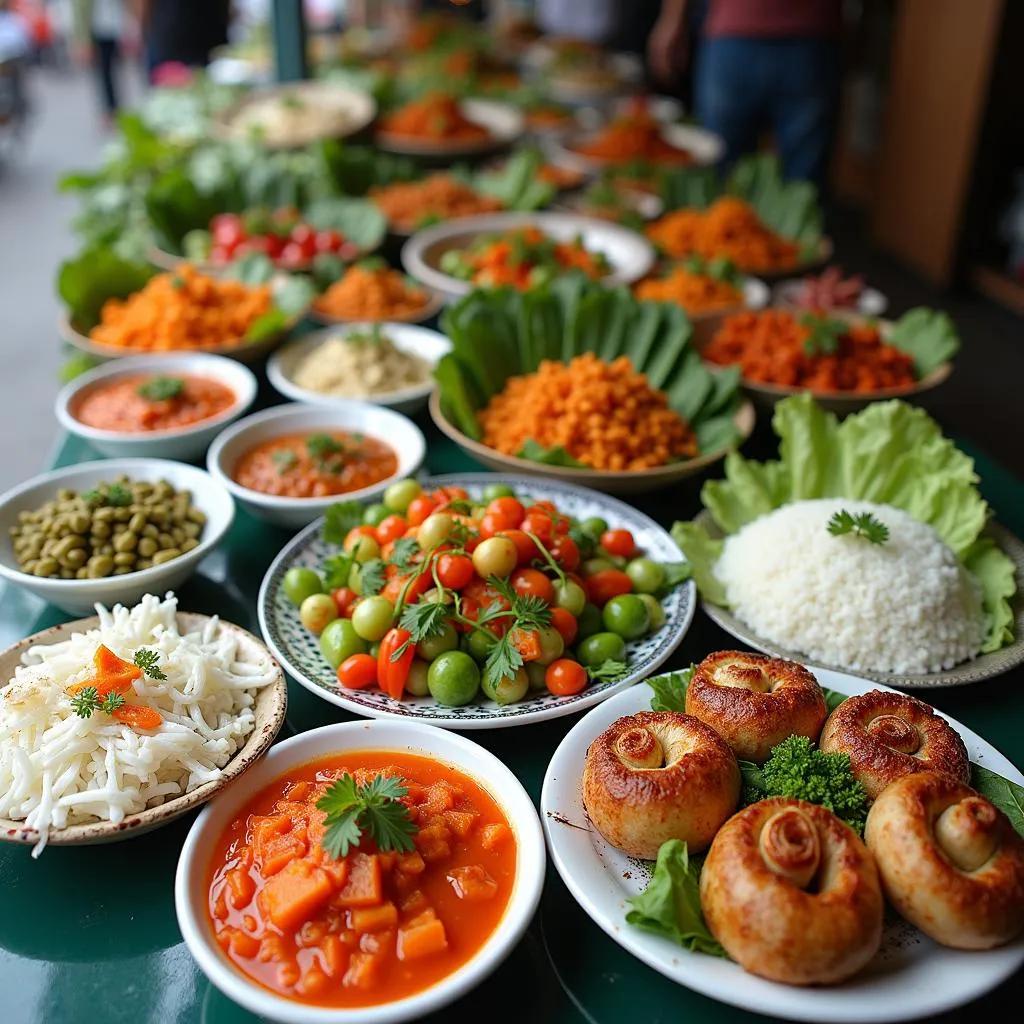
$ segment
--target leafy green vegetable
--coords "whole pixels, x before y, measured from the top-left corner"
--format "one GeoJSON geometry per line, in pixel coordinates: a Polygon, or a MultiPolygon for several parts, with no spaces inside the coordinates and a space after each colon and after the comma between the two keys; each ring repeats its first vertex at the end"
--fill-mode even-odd
{"type": "Polygon", "coordinates": [[[413,841],[417,828],[403,799],[409,792],[401,779],[377,775],[368,783],[359,786],[347,772],[334,782],[315,805],[324,812],[326,831],[321,841],[322,848],[334,858],[344,858],[351,849],[359,846],[365,833],[381,852],[408,852],[414,849],[413,841]]]}
{"type": "Polygon", "coordinates": [[[597,666],[587,668],[587,674],[590,680],[595,682],[602,681],[615,681],[628,673],[629,669],[625,662],[613,659],[607,659],[597,666]]]}
{"type": "Polygon", "coordinates": [[[88,353],[80,352],[73,352],[62,365],[58,374],[61,382],[65,384],[100,365],[102,361],[88,353]]]}
{"type": "Polygon", "coordinates": [[[71,697],[71,706],[77,716],[88,720],[97,711],[110,715],[126,703],[126,697],[121,693],[113,689],[100,698],[96,687],[88,686],[71,697]]]}
{"type": "Polygon", "coordinates": [[[738,759],[742,782],[741,797],[741,805],[745,806],[756,802],[765,797],[765,785],[761,767],[754,762],[738,759]]]}
{"type": "Polygon", "coordinates": [[[689,669],[650,677],[646,681],[653,691],[651,702],[651,709],[655,711],[672,711],[685,712],[685,702],[686,692],[695,667],[691,665],[689,669]]]}
{"type": "Polygon", "coordinates": [[[181,394],[186,384],[181,378],[165,377],[156,376],[137,387],[136,391],[140,396],[149,401],[165,401],[176,397],[181,394]]]}
{"type": "Polygon", "coordinates": [[[698,524],[685,522],[676,522],[671,529],[672,538],[684,553],[691,568],[691,575],[701,594],[705,599],[723,607],[729,606],[724,585],[714,575],[714,567],[721,555],[724,541],[712,539],[698,524]]]}
{"type": "Polygon", "coordinates": [[[516,151],[505,163],[501,169],[493,171],[483,171],[470,176],[470,184],[477,191],[498,199],[507,210],[528,211],[541,209],[551,203],[556,191],[553,185],[540,179],[540,169],[547,161],[540,147],[526,147],[516,151]]]}
{"type": "Polygon", "coordinates": [[[545,448],[540,445],[532,438],[527,438],[520,450],[516,453],[516,457],[543,464],[557,466],[581,468],[584,464],[575,459],[561,446],[545,448]]]}
{"type": "Polygon", "coordinates": [[[364,507],[361,502],[354,500],[336,503],[328,507],[325,516],[325,521],[321,535],[323,540],[327,543],[341,545],[350,531],[354,528],[363,524],[364,507]]]}
{"type": "Polygon", "coordinates": [[[353,556],[343,553],[325,559],[322,565],[325,587],[328,592],[348,585],[352,567],[357,563],[353,556]]]}
{"type": "Polygon", "coordinates": [[[985,767],[972,762],[971,767],[971,786],[994,805],[1006,814],[1015,830],[1024,838],[1024,786],[1007,779],[985,767]]]}
{"type": "Polygon", "coordinates": [[[883,545],[889,539],[889,530],[886,524],[869,512],[852,514],[844,508],[833,514],[827,525],[828,532],[834,536],[841,536],[851,534],[856,537],[861,537],[874,544],[883,545]]]}
{"type": "Polygon", "coordinates": [[[111,298],[124,299],[140,290],[157,271],[152,266],[124,259],[107,246],[86,249],[60,265],[57,283],[58,293],[65,304],[70,321],[77,330],[87,333],[99,323],[102,305],[111,298]]]}
{"type": "Polygon", "coordinates": [[[842,703],[846,700],[848,695],[838,691],[823,687],[822,691],[824,695],[827,709],[829,714],[842,703]]]}
{"type": "Polygon", "coordinates": [[[959,335],[953,322],[947,314],[942,311],[921,307],[908,310],[897,322],[888,336],[888,342],[913,358],[916,374],[919,379],[925,378],[945,362],[952,358],[959,349],[959,335]]]}
{"type": "Polygon", "coordinates": [[[303,211],[303,218],[316,229],[332,229],[338,231],[365,252],[377,248],[383,240],[387,226],[386,218],[374,203],[361,199],[325,197],[310,202],[303,211]]]}
{"type": "Polygon", "coordinates": [[[663,591],[669,591],[681,583],[691,578],[692,574],[692,568],[687,562],[663,562],[658,564],[660,564],[665,573],[665,580],[663,586],[663,591]]]}
{"type": "Polygon", "coordinates": [[[679,840],[669,840],[660,846],[655,867],[648,886],[640,895],[627,899],[630,907],[626,914],[626,921],[635,927],[663,936],[692,951],[728,959],[726,952],[708,930],[701,910],[699,885],[700,865],[690,859],[686,843],[679,840]]]}

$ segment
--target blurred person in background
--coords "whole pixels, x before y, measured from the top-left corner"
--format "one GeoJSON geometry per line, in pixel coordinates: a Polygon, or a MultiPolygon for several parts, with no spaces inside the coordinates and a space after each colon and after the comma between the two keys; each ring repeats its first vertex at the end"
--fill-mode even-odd
{"type": "Polygon", "coordinates": [[[32,56],[33,46],[31,32],[21,15],[12,10],[9,0],[0,0],[0,128],[21,128],[27,113],[27,103],[24,84],[25,68],[32,56]]]}
{"type": "Polygon", "coordinates": [[[151,83],[179,78],[177,71],[204,67],[209,63],[211,51],[228,43],[231,14],[231,0],[133,0],[134,12],[139,24],[143,43],[144,60],[151,83]],[[166,74],[168,68],[177,69],[170,75],[166,74]]]}
{"type": "MultiPolygon", "coordinates": [[[[695,68],[695,110],[701,125],[724,138],[726,167],[745,154],[757,150],[763,132],[770,131],[786,178],[809,180],[823,187],[839,102],[841,68],[839,42],[842,26],[842,0],[708,0],[701,45],[695,68]]],[[[669,84],[679,79],[688,59],[688,10],[691,0],[665,0],[647,50],[653,74],[660,83],[669,84]]]]}
{"type": "Polygon", "coordinates": [[[110,127],[119,108],[117,73],[122,43],[128,28],[128,12],[124,0],[75,0],[73,9],[75,49],[80,63],[91,64],[96,74],[99,87],[104,125],[110,127]]]}

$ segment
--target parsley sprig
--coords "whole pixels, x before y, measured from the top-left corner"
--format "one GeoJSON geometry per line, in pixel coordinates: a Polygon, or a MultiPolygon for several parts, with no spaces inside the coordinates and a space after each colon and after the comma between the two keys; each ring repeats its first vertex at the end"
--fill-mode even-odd
{"type": "Polygon", "coordinates": [[[167,676],[159,667],[159,655],[157,651],[144,649],[140,649],[135,652],[133,663],[138,667],[142,669],[145,674],[151,678],[158,680],[166,680],[167,676]]]}
{"type": "Polygon", "coordinates": [[[115,690],[111,690],[101,698],[96,687],[90,686],[84,688],[72,696],[70,702],[73,710],[80,718],[89,719],[95,711],[99,711],[109,715],[125,704],[126,700],[124,695],[115,690]]]}
{"type": "Polygon", "coordinates": [[[852,514],[844,508],[833,514],[827,525],[828,532],[834,536],[839,536],[849,534],[863,538],[874,544],[883,545],[889,538],[889,530],[887,526],[870,512],[852,514]]]}
{"type": "Polygon", "coordinates": [[[344,466],[345,446],[334,438],[325,433],[317,433],[307,437],[305,443],[307,451],[316,464],[318,468],[326,472],[339,473],[344,466]]]}
{"type": "Polygon", "coordinates": [[[181,378],[156,376],[139,385],[136,390],[139,396],[149,401],[166,401],[177,397],[184,391],[185,383],[181,378]]]}
{"type": "Polygon", "coordinates": [[[805,354],[812,357],[819,355],[832,355],[838,352],[841,338],[848,330],[848,326],[841,320],[818,316],[812,313],[805,313],[798,318],[801,325],[809,330],[809,334],[802,344],[805,354]]]}
{"type": "Polygon", "coordinates": [[[402,800],[409,792],[401,778],[378,775],[367,783],[360,786],[348,772],[334,782],[316,804],[317,808],[325,812],[326,831],[321,841],[322,848],[334,858],[345,857],[352,848],[359,846],[364,835],[368,836],[381,852],[410,852],[414,847],[413,838],[417,830],[407,806],[402,800]]]}

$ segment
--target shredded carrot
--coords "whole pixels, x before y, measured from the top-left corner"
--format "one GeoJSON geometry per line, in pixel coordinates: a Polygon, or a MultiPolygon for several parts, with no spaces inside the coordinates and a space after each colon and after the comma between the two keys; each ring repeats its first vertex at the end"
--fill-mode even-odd
{"type": "Polygon", "coordinates": [[[743,292],[729,282],[707,274],[693,273],[677,265],[667,276],[660,278],[649,278],[638,283],[634,289],[637,299],[649,301],[672,302],[677,304],[690,314],[702,314],[740,306],[743,302],[743,292]]]}
{"type": "Polygon", "coordinates": [[[489,132],[485,127],[467,118],[462,111],[458,99],[452,94],[433,90],[420,98],[409,102],[396,111],[381,120],[381,129],[390,134],[408,136],[440,141],[456,141],[463,142],[487,139],[489,132]]]}
{"type": "Polygon", "coordinates": [[[314,302],[314,309],[332,318],[347,320],[380,321],[389,320],[408,320],[420,314],[430,300],[427,292],[408,283],[400,272],[386,267],[375,269],[352,266],[314,302]]]}
{"type": "Polygon", "coordinates": [[[415,230],[425,219],[448,220],[457,217],[502,210],[502,203],[495,198],[481,194],[447,174],[438,173],[416,182],[402,182],[370,188],[370,196],[383,213],[391,226],[399,230],[415,230]]]}
{"type": "Polygon", "coordinates": [[[650,388],[645,375],[635,372],[626,356],[608,363],[587,352],[565,364],[545,360],[535,373],[510,378],[502,392],[495,396],[479,415],[485,445],[510,455],[517,454],[528,438],[545,447],[562,446],[574,459],[598,470],[641,470],[663,465],[674,459],[697,455],[696,436],[685,421],[668,407],[665,393],[650,388]]]}
{"type": "Polygon", "coordinates": [[[598,279],[608,274],[611,268],[603,253],[588,250],[580,237],[568,242],[558,242],[550,238],[537,228],[529,227],[482,240],[460,254],[474,284],[492,287],[511,285],[519,289],[527,289],[538,282],[534,270],[548,274],[570,269],[579,269],[592,279],[598,279]]]}
{"type": "Polygon", "coordinates": [[[686,165],[694,162],[691,153],[670,144],[663,135],[663,125],[644,109],[629,112],[611,121],[591,139],[576,146],[575,150],[580,154],[609,163],[622,164],[640,161],[653,164],[686,165]]]}
{"type": "Polygon", "coordinates": [[[726,318],[703,352],[705,358],[718,364],[739,364],[746,380],[786,386],[807,388],[817,392],[855,391],[864,392],[910,386],[916,381],[912,359],[906,353],[884,343],[877,328],[869,325],[850,325],[839,338],[834,352],[821,351],[812,338],[813,328],[788,311],[768,310],[735,314],[726,318]]]}

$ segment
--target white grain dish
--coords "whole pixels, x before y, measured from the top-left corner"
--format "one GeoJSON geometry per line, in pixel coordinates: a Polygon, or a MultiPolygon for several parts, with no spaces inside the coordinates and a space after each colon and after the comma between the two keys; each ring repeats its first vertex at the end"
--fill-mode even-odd
{"type": "Polygon", "coordinates": [[[390,339],[398,350],[420,358],[429,366],[430,373],[425,382],[395,390],[376,393],[361,399],[411,416],[425,407],[433,385],[433,370],[443,355],[451,350],[451,342],[438,331],[410,324],[395,322],[357,323],[311,332],[289,343],[274,354],[268,362],[267,377],[277,391],[294,401],[331,406],[351,399],[311,390],[296,383],[294,378],[303,361],[328,340],[366,332],[379,328],[382,335],[390,339]]]}
{"type": "Polygon", "coordinates": [[[329,725],[294,736],[273,747],[261,763],[250,772],[245,792],[238,787],[205,809],[191,828],[179,859],[174,888],[177,921],[187,947],[205,975],[225,996],[264,1019],[292,1024],[384,1024],[421,1019],[469,992],[501,964],[525,933],[540,901],[545,869],[545,843],[533,803],[516,776],[493,754],[465,737],[427,725],[393,721],[362,721],[329,725]],[[359,750],[399,750],[433,758],[450,765],[471,777],[495,799],[515,833],[517,858],[513,886],[503,918],[479,951],[457,970],[425,990],[392,1002],[348,1009],[309,1005],[283,998],[246,978],[229,963],[215,941],[209,922],[209,864],[221,835],[253,793],[296,766],[324,756],[359,750]]]}
{"type": "MultiPolygon", "coordinates": [[[[785,1019],[828,1024],[867,1024],[928,1018],[981,997],[1013,974],[1024,962],[1024,937],[996,950],[964,952],[938,946],[903,921],[888,922],[883,932],[882,949],[863,971],[838,986],[800,988],[769,981],[747,973],[736,962],[689,951],[665,938],[632,927],[625,922],[626,899],[642,891],[650,878],[645,863],[624,857],[591,828],[582,804],[580,781],[588,745],[618,718],[650,709],[651,689],[641,684],[611,698],[586,714],[562,740],[545,772],[539,807],[552,860],[569,891],[587,914],[616,943],[667,978],[704,995],[751,1012],[785,1019]]],[[[1008,759],[968,728],[942,714],[962,736],[972,760],[1022,785],[1024,778],[1008,759]]],[[[841,673],[817,669],[813,671],[821,686],[852,695],[886,687],[841,673]]]]}
{"type": "Polygon", "coordinates": [[[152,459],[110,459],[82,463],[42,474],[0,496],[0,575],[69,613],[82,614],[91,613],[95,604],[134,604],[145,593],[163,593],[177,588],[194,573],[200,563],[219,543],[234,521],[235,503],[228,489],[204,470],[175,461],[152,459]],[[81,580],[68,580],[34,576],[20,571],[11,543],[9,529],[17,522],[19,511],[37,509],[63,488],[81,492],[123,474],[134,480],[154,482],[164,479],[177,490],[192,492],[194,506],[206,514],[207,519],[197,547],[167,562],[123,575],[81,580]]]}
{"type": "Polygon", "coordinates": [[[212,477],[222,485],[254,516],[274,524],[295,529],[304,526],[326,513],[327,508],[339,501],[368,500],[382,493],[391,482],[414,475],[425,457],[425,439],[418,427],[403,415],[367,402],[340,400],[330,405],[296,404],[273,408],[245,417],[220,434],[207,453],[207,466],[212,477]],[[394,450],[398,461],[397,472],[375,484],[339,495],[307,498],[271,495],[243,487],[233,479],[234,468],[240,457],[252,447],[286,434],[329,432],[333,430],[360,432],[384,442],[394,450]]]}
{"type": "Polygon", "coordinates": [[[257,383],[253,373],[237,361],[216,355],[182,354],[127,357],[98,367],[74,379],[61,390],[54,404],[57,420],[67,432],[80,437],[102,454],[113,457],[145,456],[188,461],[201,457],[217,433],[249,408],[256,397],[257,383]],[[77,418],[74,411],[77,404],[94,385],[141,374],[151,374],[170,377],[188,375],[212,379],[234,391],[235,401],[223,413],[184,427],[163,430],[130,432],[100,429],[86,425],[77,418]]]}

